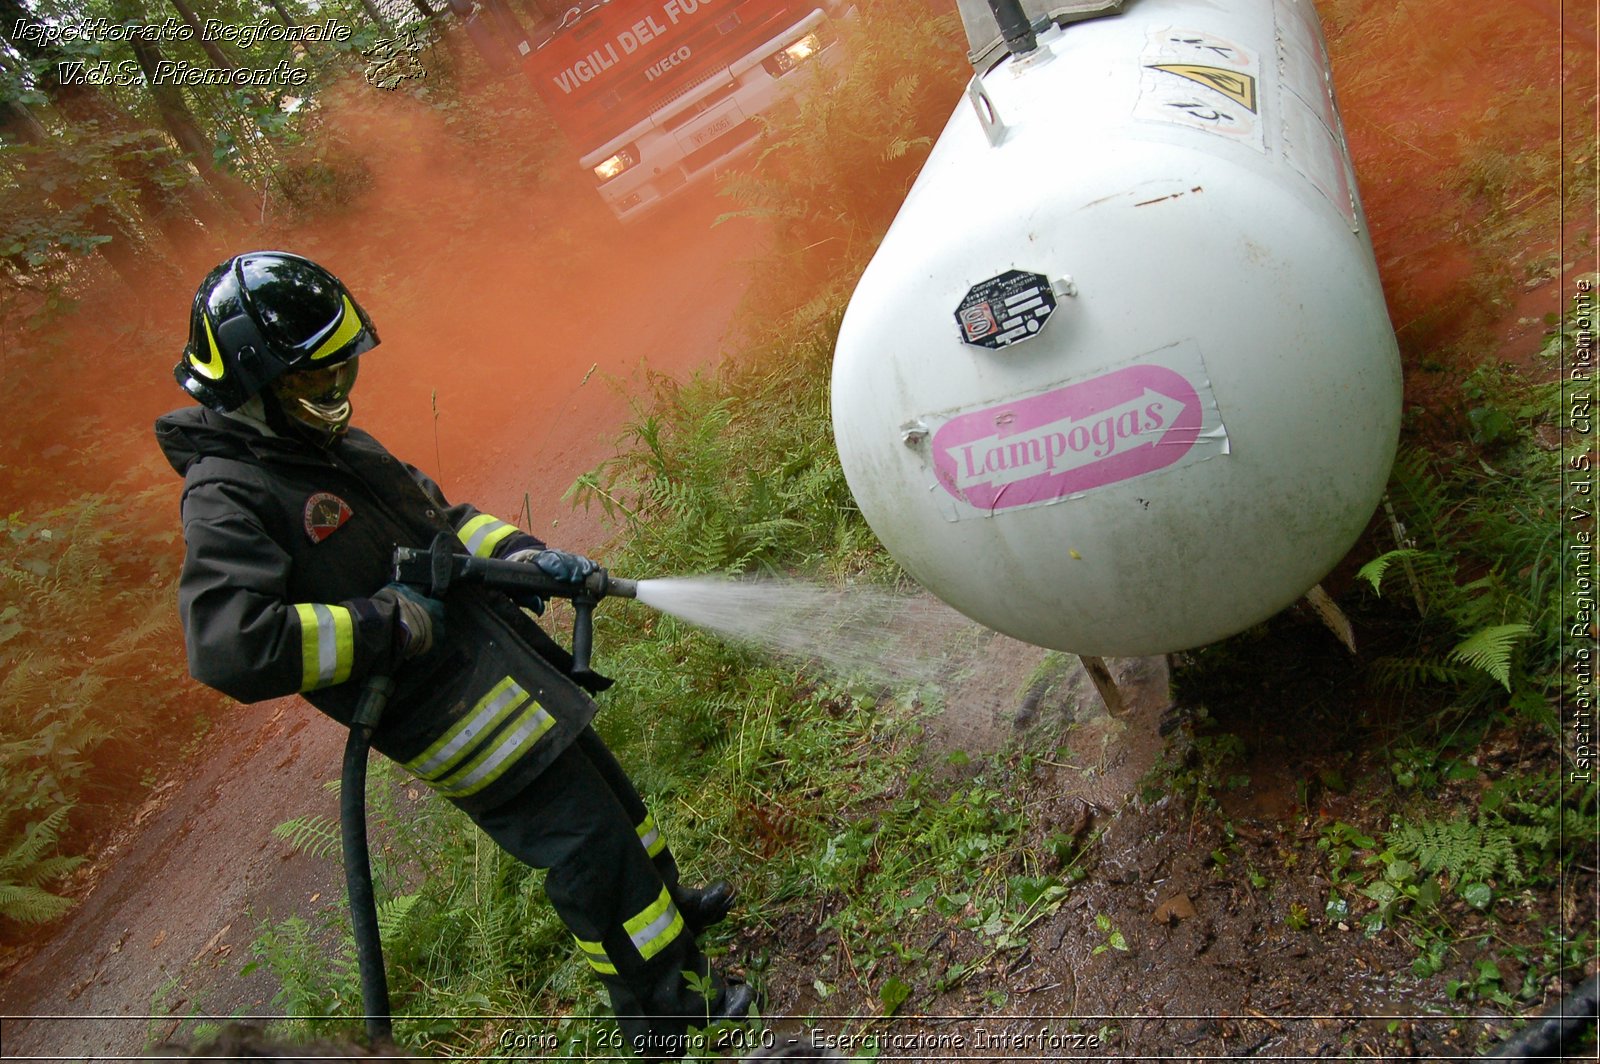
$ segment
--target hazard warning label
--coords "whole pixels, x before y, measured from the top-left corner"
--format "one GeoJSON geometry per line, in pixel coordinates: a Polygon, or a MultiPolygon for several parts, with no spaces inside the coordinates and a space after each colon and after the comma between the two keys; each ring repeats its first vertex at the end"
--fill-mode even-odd
{"type": "Polygon", "coordinates": [[[1227,38],[1204,32],[1171,27],[1153,27],[1141,58],[1141,87],[1134,118],[1184,126],[1212,133],[1265,151],[1265,128],[1261,119],[1260,80],[1260,59],[1255,51],[1227,38]]]}
{"type": "Polygon", "coordinates": [[[1253,114],[1258,112],[1256,81],[1254,77],[1238,71],[1221,67],[1186,63],[1160,63],[1151,65],[1152,69],[1164,71],[1214,89],[1253,114]]]}

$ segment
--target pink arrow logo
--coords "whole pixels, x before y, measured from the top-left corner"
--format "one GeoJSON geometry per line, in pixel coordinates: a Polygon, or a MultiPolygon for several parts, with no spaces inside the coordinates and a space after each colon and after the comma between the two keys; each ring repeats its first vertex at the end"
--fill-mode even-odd
{"type": "Polygon", "coordinates": [[[936,430],[930,442],[937,478],[948,493],[976,508],[990,512],[1053,501],[1069,495],[1142,476],[1178,462],[1193,449],[1202,429],[1203,409],[1195,385],[1182,374],[1165,366],[1142,363],[1045,392],[956,416],[936,430]]]}

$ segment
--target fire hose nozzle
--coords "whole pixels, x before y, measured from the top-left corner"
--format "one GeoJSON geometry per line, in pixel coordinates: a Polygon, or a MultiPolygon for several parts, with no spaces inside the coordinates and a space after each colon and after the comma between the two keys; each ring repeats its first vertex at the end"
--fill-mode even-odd
{"type": "Polygon", "coordinates": [[[637,582],[611,576],[606,570],[598,568],[578,585],[556,580],[536,566],[494,559],[477,558],[457,552],[458,540],[442,532],[427,550],[399,547],[394,551],[394,580],[417,587],[434,598],[443,598],[454,585],[471,582],[506,594],[566,598],[572,601],[575,613],[572,651],[575,673],[588,673],[592,636],[592,610],[601,597],[637,598],[637,582]]]}
{"type": "Polygon", "coordinates": [[[637,598],[637,581],[613,576],[604,568],[598,568],[584,580],[584,589],[595,598],[612,597],[637,598]]]}

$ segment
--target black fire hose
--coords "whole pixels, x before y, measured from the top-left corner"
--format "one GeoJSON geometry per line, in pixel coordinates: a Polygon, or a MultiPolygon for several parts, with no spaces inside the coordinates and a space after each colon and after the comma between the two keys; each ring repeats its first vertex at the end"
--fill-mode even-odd
{"type": "Polygon", "coordinates": [[[1009,50],[1013,55],[1022,56],[1034,51],[1038,48],[1036,29],[1030,22],[1019,0],[989,0],[989,6],[1009,50]]]}
{"type": "MultiPolygon", "coordinates": [[[[342,857],[357,953],[366,1034],[375,1045],[392,1043],[392,1017],[371,873],[366,826],[366,770],[371,737],[380,720],[393,688],[393,678],[385,674],[368,677],[354,713],[344,753],[340,800],[342,857]]],[[[572,599],[575,613],[572,653],[575,673],[588,673],[592,642],[593,606],[604,596],[636,597],[636,582],[612,577],[603,569],[596,569],[579,586],[557,581],[534,565],[468,557],[454,552],[451,536],[441,534],[427,551],[397,547],[394,558],[395,579],[417,587],[432,597],[443,598],[453,583],[476,583],[511,594],[531,594],[572,599]]]]}
{"type": "Polygon", "coordinates": [[[380,675],[369,678],[358,702],[344,752],[340,799],[342,856],[345,870],[347,893],[357,951],[365,1026],[369,1039],[376,1045],[392,1041],[391,1011],[383,959],[367,841],[365,796],[368,753],[371,735],[382,714],[393,685],[392,677],[380,675]]]}
{"type": "Polygon", "coordinates": [[[1530,1023],[1487,1056],[1479,1059],[1486,1061],[1555,1061],[1563,1058],[1563,1049],[1569,1045],[1576,1045],[1587,1027],[1595,1025],[1600,1007],[1600,975],[1592,975],[1563,1000],[1530,1023]]]}

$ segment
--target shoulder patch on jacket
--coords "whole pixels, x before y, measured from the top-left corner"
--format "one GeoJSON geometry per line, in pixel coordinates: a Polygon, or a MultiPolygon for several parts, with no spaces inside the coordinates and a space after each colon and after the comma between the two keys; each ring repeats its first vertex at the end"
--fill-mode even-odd
{"type": "Polygon", "coordinates": [[[304,511],[304,526],[306,534],[313,543],[321,543],[354,515],[350,507],[342,498],[330,493],[320,492],[312,495],[307,500],[304,511]]]}

